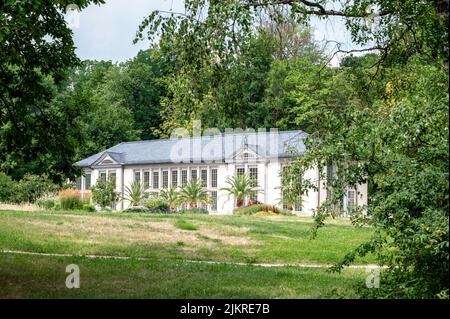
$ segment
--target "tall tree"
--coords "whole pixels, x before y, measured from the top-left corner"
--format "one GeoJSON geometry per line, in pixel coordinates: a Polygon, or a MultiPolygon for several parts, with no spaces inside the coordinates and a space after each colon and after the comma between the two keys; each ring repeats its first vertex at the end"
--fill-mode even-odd
{"type": "Polygon", "coordinates": [[[77,4],[81,9],[90,4],[101,4],[102,0],[55,1],[45,0],[33,0],[21,1],[7,0],[0,3],[0,84],[0,155],[1,169],[10,172],[24,167],[36,173],[46,172],[56,181],[61,181],[67,176],[72,177],[77,174],[77,169],[72,165],[76,154],[73,132],[77,129],[71,125],[70,118],[80,112],[70,106],[51,104],[56,92],[55,88],[64,78],[66,69],[77,64],[78,60],[75,54],[71,31],[66,24],[63,15],[68,4],[77,4]]]}

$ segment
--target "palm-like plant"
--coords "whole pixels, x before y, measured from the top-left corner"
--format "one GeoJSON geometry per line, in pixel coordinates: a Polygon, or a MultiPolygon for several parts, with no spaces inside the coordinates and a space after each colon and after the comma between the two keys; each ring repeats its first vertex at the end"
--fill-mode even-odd
{"type": "Polygon", "coordinates": [[[254,179],[245,174],[242,175],[237,175],[227,178],[226,183],[230,186],[220,189],[229,192],[229,196],[232,195],[236,198],[236,206],[241,207],[244,203],[245,198],[254,194],[259,191],[254,179]]]}
{"type": "Polygon", "coordinates": [[[147,198],[147,194],[143,186],[139,181],[135,180],[136,181],[133,181],[131,185],[125,187],[125,195],[123,199],[127,201],[129,201],[131,207],[134,207],[142,205],[143,203],[147,198]]]}
{"type": "Polygon", "coordinates": [[[169,208],[173,209],[177,208],[180,204],[180,194],[177,189],[178,188],[172,187],[170,188],[161,190],[160,195],[161,199],[163,199],[169,206],[169,208]]]}
{"type": "Polygon", "coordinates": [[[190,180],[186,185],[182,187],[179,193],[180,204],[187,204],[191,208],[197,208],[198,203],[203,203],[205,204],[209,202],[208,195],[207,191],[205,190],[200,181],[194,180],[190,180]]]}

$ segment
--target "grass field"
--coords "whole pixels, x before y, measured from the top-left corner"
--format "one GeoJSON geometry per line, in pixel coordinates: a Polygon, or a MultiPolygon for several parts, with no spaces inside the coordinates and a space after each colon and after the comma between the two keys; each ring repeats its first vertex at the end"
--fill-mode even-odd
{"type": "MultiPolygon", "coordinates": [[[[69,297],[100,298],[108,297],[181,298],[324,298],[358,297],[354,287],[363,286],[366,274],[364,269],[347,269],[340,274],[330,273],[324,268],[302,268],[293,266],[273,267],[259,267],[251,263],[300,263],[331,264],[370,236],[370,229],[351,226],[347,220],[336,219],[328,223],[314,240],[310,239],[311,218],[282,216],[278,217],[185,215],[163,215],[111,213],[0,211],[0,249],[42,253],[54,253],[76,255],[65,257],[26,255],[0,253],[0,298],[29,297],[39,298],[52,297],[65,298],[69,297]],[[65,285],[65,266],[71,263],[79,264],[81,272],[81,289],[67,289],[65,285]],[[149,260],[91,259],[79,255],[118,256],[144,258],[149,260]],[[193,263],[189,261],[203,261],[243,263],[247,265],[193,263]]],[[[358,260],[360,264],[374,263],[371,256],[358,260]]]]}

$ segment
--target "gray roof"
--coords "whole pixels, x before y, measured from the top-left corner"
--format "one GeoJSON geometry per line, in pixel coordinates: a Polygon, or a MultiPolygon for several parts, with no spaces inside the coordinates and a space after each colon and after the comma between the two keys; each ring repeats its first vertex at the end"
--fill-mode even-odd
{"type": "Polygon", "coordinates": [[[183,138],[175,138],[148,140],[144,141],[124,142],[75,163],[77,166],[86,167],[95,166],[99,160],[108,155],[119,164],[125,165],[138,164],[194,162],[220,162],[230,160],[244,148],[256,153],[263,158],[286,157],[290,157],[302,155],[306,150],[303,140],[308,134],[302,131],[269,131],[271,132],[235,133],[226,133],[210,136],[183,138]]]}

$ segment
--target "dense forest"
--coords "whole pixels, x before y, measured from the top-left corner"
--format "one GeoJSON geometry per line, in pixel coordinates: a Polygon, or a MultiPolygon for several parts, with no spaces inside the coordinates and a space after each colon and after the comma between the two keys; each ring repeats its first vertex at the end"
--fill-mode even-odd
{"type": "MultiPolygon", "coordinates": [[[[26,173],[45,174],[57,183],[81,173],[72,165],[75,161],[123,141],[166,137],[174,127],[192,128],[193,120],[201,120],[203,127],[257,128],[300,129],[310,133],[307,142],[309,152],[293,164],[286,174],[297,175],[312,165],[339,163],[337,179],[333,181],[334,195],[316,213],[316,231],[332,213],[331,207],[342,198],[344,186],[368,180],[371,192],[368,216],[355,215],[355,225],[372,225],[376,230],[373,239],[345,257],[336,270],[353,261],[358,254],[374,253],[383,264],[389,267],[383,278],[383,288],[375,292],[385,297],[448,297],[448,29],[448,1],[361,0],[347,3],[340,9],[326,5],[329,1],[221,1],[185,0],[186,13],[178,15],[155,11],[144,20],[137,31],[136,40],[148,37],[153,41],[152,47],[123,64],[104,61],[79,61],[75,56],[71,32],[65,25],[59,9],[64,8],[64,0],[58,6],[49,1],[24,1],[19,5],[10,0],[1,6],[3,12],[0,33],[1,46],[0,127],[0,170],[15,179],[21,179],[26,173]],[[312,37],[308,22],[311,14],[326,19],[332,16],[343,17],[355,43],[366,47],[353,56],[350,51],[337,67],[329,67],[331,52],[324,52],[312,37]],[[46,42],[42,37],[49,34],[58,41],[46,42]]],[[[302,181],[291,184],[294,192],[304,192],[314,186],[302,181]]],[[[103,1],[78,1],[80,7],[103,1]]]]}

